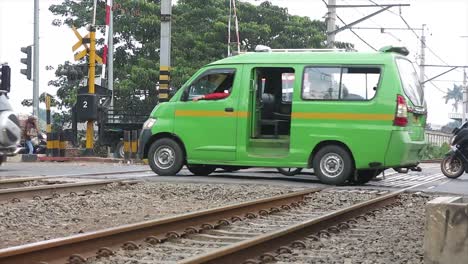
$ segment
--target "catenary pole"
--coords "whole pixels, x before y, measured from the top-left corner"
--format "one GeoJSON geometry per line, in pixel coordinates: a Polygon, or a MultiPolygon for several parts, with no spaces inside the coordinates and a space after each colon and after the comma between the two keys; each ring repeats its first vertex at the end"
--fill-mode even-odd
{"type": "Polygon", "coordinates": [[[231,56],[230,46],[231,44],[231,27],[232,9],[232,0],[230,0],[229,3],[229,8],[228,25],[228,47],[227,55],[228,57],[231,56]]]}
{"type": "Polygon", "coordinates": [[[335,34],[329,34],[332,32],[337,28],[335,28],[336,18],[336,9],[335,4],[336,6],[336,0],[329,0],[328,2],[328,6],[327,25],[327,48],[334,48],[335,36],[335,34]]]}
{"type": "Polygon", "coordinates": [[[33,52],[33,115],[38,117],[39,113],[39,0],[34,0],[34,42],[33,47],[34,45],[33,52]]]}
{"type": "Polygon", "coordinates": [[[420,40],[421,49],[420,54],[420,66],[419,64],[420,70],[420,75],[421,87],[424,91],[425,67],[425,54],[426,42],[426,38],[424,29],[426,25],[424,23],[422,26],[422,34],[420,40]]]}

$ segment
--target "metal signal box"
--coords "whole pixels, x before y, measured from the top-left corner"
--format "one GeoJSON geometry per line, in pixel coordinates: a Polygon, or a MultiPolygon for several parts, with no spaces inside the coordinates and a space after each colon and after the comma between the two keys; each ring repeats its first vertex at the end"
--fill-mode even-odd
{"type": "Polygon", "coordinates": [[[78,94],[77,97],[76,109],[77,111],[77,120],[78,122],[82,122],[90,120],[97,120],[98,116],[98,98],[96,94],[90,94],[86,93],[88,94],[78,94]]]}

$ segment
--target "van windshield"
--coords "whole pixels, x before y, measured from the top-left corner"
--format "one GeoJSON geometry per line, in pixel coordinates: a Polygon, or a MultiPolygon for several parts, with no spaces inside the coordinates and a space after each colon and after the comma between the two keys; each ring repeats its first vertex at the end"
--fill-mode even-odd
{"type": "Polygon", "coordinates": [[[419,106],[424,107],[424,96],[422,88],[418,77],[415,69],[413,65],[409,60],[399,58],[396,60],[403,88],[406,95],[411,101],[414,106],[419,106]]]}

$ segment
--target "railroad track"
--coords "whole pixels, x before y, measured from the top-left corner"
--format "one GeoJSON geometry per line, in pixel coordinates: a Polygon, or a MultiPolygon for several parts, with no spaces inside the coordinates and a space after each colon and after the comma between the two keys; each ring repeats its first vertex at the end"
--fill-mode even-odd
{"type": "MultiPolygon", "coordinates": [[[[126,184],[132,184],[138,182],[133,180],[123,179],[115,179],[111,180],[96,180],[81,182],[63,183],[59,181],[52,182],[52,184],[47,184],[35,186],[0,189],[0,203],[15,202],[19,202],[25,199],[34,199],[38,200],[47,197],[52,197],[57,198],[64,194],[77,195],[82,193],[87,194],[91,194],[95,190],[106,186],[113,183],[126,184]]],[[[26,181],[20,181],[18,182],[14,182],[11,184],[19,184],[26,181]]]]}
{"type": "MultiPolygon", "coordinates": [[[[360,191],[355,194],[366,196],[356,201],[342,200],[343,195],[353,193],[336,189],[324,191],[320,189],[312,189],[267,199],[187,214],[179,216],[129,225],[83,234],[24,245],[0,250],[0,263],[85,263],[88,258],[111,256],[120,247],[126,250],[135,250],[149,245],[156,246],[169,246],[175,250],[170,255],[182,255],[186,257],[192,255],[193,251],[200,252],[200,248],[188,247],[189,252],[182,252],[184,248],[174,244],[181,243],[187,245],[188,241],[180,242],[189,239],[198,241],[191,246],[202,244],[202,249],[207,250],[206,245],[213,244],[221,248],[211,251],[219,257],[219,251],[225,252],[221,256],[222,261],[213,259],[206,263],[239,263],[239,259],[246,259],[257,255],[265,250],[266,245],[257,241],[263,241],[269,247],[287,243],[290,239],[294,240],[305,235],[296,225],[295,235],[287,234],[288,239],[278,236],[278,232],[285,234],[284,228],[279,231],[277,224],[255,223],[261,219],[275,218],[276,223],[281,222],[283,227],[289,225],[290,217],[294,218],[294,222],[304,224],[305,219],[310,219],[319,224],[308,231],[343,222],[342,217],[348,216],[352,211],[355,215],[356,208],[341,210],[338,205],[321,207],[319,205],[331,200],[343,204],[359,202],[359,213],[379,205],[393,203],[399,194],[383,195],[377,191],[360,191]],[[224,229],[236,226],[236,222],[257,226],[269,226],[261,232],[235,231],[224,229]],[[242,258],[235,254],[225,255],[226,252],[234,252],[233,247],[239,244],[244,247],[244,251],[235,251],[241,252],[242,258]],[[253,248],[246,253],[245,245],[249,245],[253,248]],[[369,200],[371,196],[380,197],[378,201],[374,199],[369,200]],[[280,240],[273,241],[270,234],[280,240]],[[364,205],[359,200],[368,200],[364,205]],[[233,262],[225,262],[231,258],[233,262]]],[[[185,263],[203,263],[212,258],[211,254],[202,255],[197,259],[188,259],[185,263]]]]}
{"type": "Polygon", "coordinates": [[[28,179],[32,180],[37,179],[44,179],[59,178],[74,177],[95,176],[115,175],[126,174],[130,174],[148,172],[152,172],[152,170],[148,169],[144,169],[146,170],[139,170],[127,171],[129,170],[122,171],[106,172],[84,173],[78,173],[64,174],[48,176],[15,176],[2,179],[0,179],[0,185],[2,181],[3,182],[14,181],[19,181],[28,179]]]}
{"type": "Polygon", "coordinates": [[[92,176],[121,175],[135,174],[138,173],[149,172],[152,170],[136,170],[134,171],[125,171],[107,172],[89,173],[67,174],[48,176],[27,176],[3,179],[0,180],[0,203],[11,202],[18,202],[23,199],[40,199],[45,196],[48,197],[60,197],[61,194],[67,193],[75,195],[81,192],[92,193],[93,190],[101,188],[109,184],[118,182],[123,183],[133,183],[129,178],[106,180],[93,180],[85,182],[78,182],[66,178],[75,178],[92,176]],[[32,183],[37,186],[28,186],[28,183],[32,183]]]}
{"type": "Polygon", "coordinates": [[[0,190],[3,189],[15,188],[26,187],[29,182],[41,182],[45,184],[49,184],[64,183],[63,181],[48,181],[55,177],[56,176],[46,176],[44,177],[29,177],[13,178],[0,180],[0,190]]]}
{"type": "Polygon", "coordinates": [[[157,263],[258,263],[274,259],[276,255],[291,252],[292,248],[303,247],[305,237],[319,237],[323,234],[337,232],[344,229],[348,229],[351,223],[376,210],[398,204],[399,195],[417,185],[394,192],[373,190],[315,189],[306,190],[276,197],[171,217],[128,225],[61,238],[2,249],[0,249],[0,263],[69,263],[73,264],[92,263],[97,259],[107,257],[116,257],[120,255],[138,254],[139,250],[143,250],[143,255],[148,258],[150,250],[157,263]],[[357,195],[358,199],[351,198],[353,193],[357,195]],[[326,199],[321,200],[317,198],[326,195],[326,199]]]}

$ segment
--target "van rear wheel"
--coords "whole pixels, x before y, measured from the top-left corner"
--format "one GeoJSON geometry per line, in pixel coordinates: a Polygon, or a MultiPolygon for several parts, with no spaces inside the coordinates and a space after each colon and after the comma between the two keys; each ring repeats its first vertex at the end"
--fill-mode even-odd
{"type": "Polygon", "coordinates": [[[155,141],[151,146],[148,153],[148,161],[151,168],[156,174],[163,176],[172,176],[177,174],[181,169],[184,163],[184,154],[182,149],[178,143],[171,139],[167,138],[163,138],[155,141]]]}
{"type": "Polygon", "coordinates": [[[353,170],[354,165],[351,157],[347,150],[342,147],[335,145],[327,145],[319,150],[314,156],[313,161],[313,166],[315,174],[323,183],[337,185],[343,185],[349,178],[353,170]]]}
{"type": "Polygon", "coordinates": [[[193,174],[197,176],[206,176],[210,174],[216,170],[216,168],[215,166],[207,165],[199,165],[193,164],[195,165],[187,165],[188,170],[193,174]]]}

